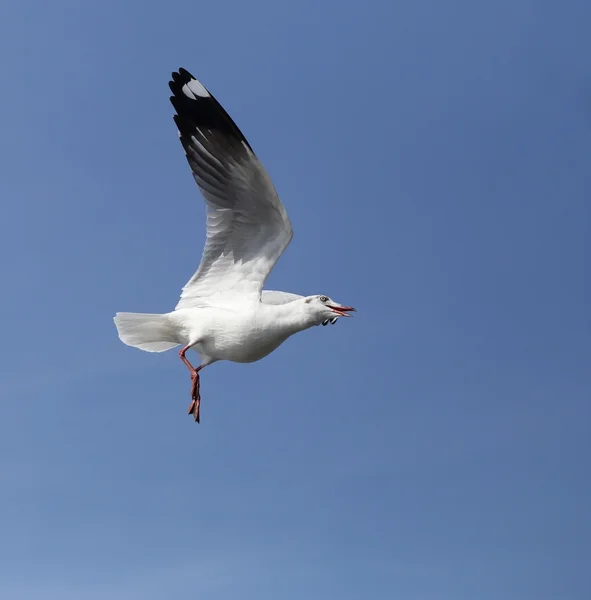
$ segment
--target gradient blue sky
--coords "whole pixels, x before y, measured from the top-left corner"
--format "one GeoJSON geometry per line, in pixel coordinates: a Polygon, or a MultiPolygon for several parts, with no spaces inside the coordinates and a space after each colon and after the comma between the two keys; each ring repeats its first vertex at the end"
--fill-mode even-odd
{"type": "Polygon", "coordinates": [[[591,4],[587,1],[375,1],[57,2],[4,2],[0,25],[3,83],[0,104],[2,143],[0,258],[4,284],[0,438],[0,597],[12,600],[310,599],[493,600],[586,600],[591,595],[591,333],[589,263],[591,252],[591,4]],[[181,65],[200,77],[234,117],[269,171],[292,219],[296,236],[268,283],[272,289],[325,294],[359,307],[357,318],[297,335],[270,357],[253,365],[217,364],[204,372],[202,425],[186,416],[190,378],[175,354],[149,355],[120,344],[110,318],[118,310],[166,312],[197,265],[203,242],[203,206],[177,140],[167,86],[170,72],[181,65]]]}

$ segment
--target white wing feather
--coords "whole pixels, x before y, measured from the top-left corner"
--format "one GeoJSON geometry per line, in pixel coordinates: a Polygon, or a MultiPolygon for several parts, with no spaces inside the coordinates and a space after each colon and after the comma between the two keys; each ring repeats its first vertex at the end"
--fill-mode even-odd
{"type": "Polygon", "coordinates": [[[290,221],[267,173],[243,135],[226,112],[210,93],[187,71],[181,69],[174,74],[170,86],[173,93],[171,100],[176,110],[175,120],[186,155],[194,177],[205,199],[207,208],[207,236],[200,267],[183,289],[177,309],[201,305],[200,299],[220,294],[233,294],[250,295],[258,301],[263,285],[275,263],[289,243],[293,235],[290,221]]]}

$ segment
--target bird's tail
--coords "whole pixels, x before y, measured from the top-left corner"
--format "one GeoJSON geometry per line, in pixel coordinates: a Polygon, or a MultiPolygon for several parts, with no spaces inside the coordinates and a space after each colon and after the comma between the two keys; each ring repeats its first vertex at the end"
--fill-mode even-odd
{"type": "Polygon", "coordinates": [[[180,344],[176,338],[176,331],[166,314],[122,313],[117,313],[114,319],[120,340],[125,344],[150,352],[162,352],[170,349],[180,344]]]}

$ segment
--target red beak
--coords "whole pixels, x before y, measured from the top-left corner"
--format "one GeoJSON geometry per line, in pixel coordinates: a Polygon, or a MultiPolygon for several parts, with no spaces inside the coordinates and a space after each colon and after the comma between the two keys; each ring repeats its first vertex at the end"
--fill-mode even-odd
{"type": "Polygon", "coordinates": [[[348,317],[352,316],[346,313],[348,312],[356,312],[356,309],[352,307],[343,306],[335,307],[337,306],[327,305],[329,304],[325,305],[332,310],[340,316],[344,317],[348,317]]]}

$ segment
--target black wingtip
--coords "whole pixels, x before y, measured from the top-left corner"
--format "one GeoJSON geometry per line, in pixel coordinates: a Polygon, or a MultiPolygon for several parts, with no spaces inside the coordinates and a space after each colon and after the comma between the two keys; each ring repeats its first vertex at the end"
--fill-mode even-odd
{"type": "Polygon", "coordinates": [[[195,77],[187,70],[182,67],[179,67],[178,71],[179,75],[188,79],[195,79],[195,77]]]}
{"type": "Polygon", "coordinates": [[[173,71],[171,75],[173,81],[184,84],[193,79],[196,79],[191,73],[184,68],[180,67],[177,71],[173,71]]]}
{"type": "Polygon", "coordinates": [[[186,69],[180,67],[177,71],[173,72],[169,87],[173,95],[170,100],[180,119],[176,119],[181,134],[189,134],[192,127],[203,128],[222,132],[226,135],[240,142],[244,142],[252,153],[252,148],[242,133],[225,110],[207,89],[186,69]]]}

